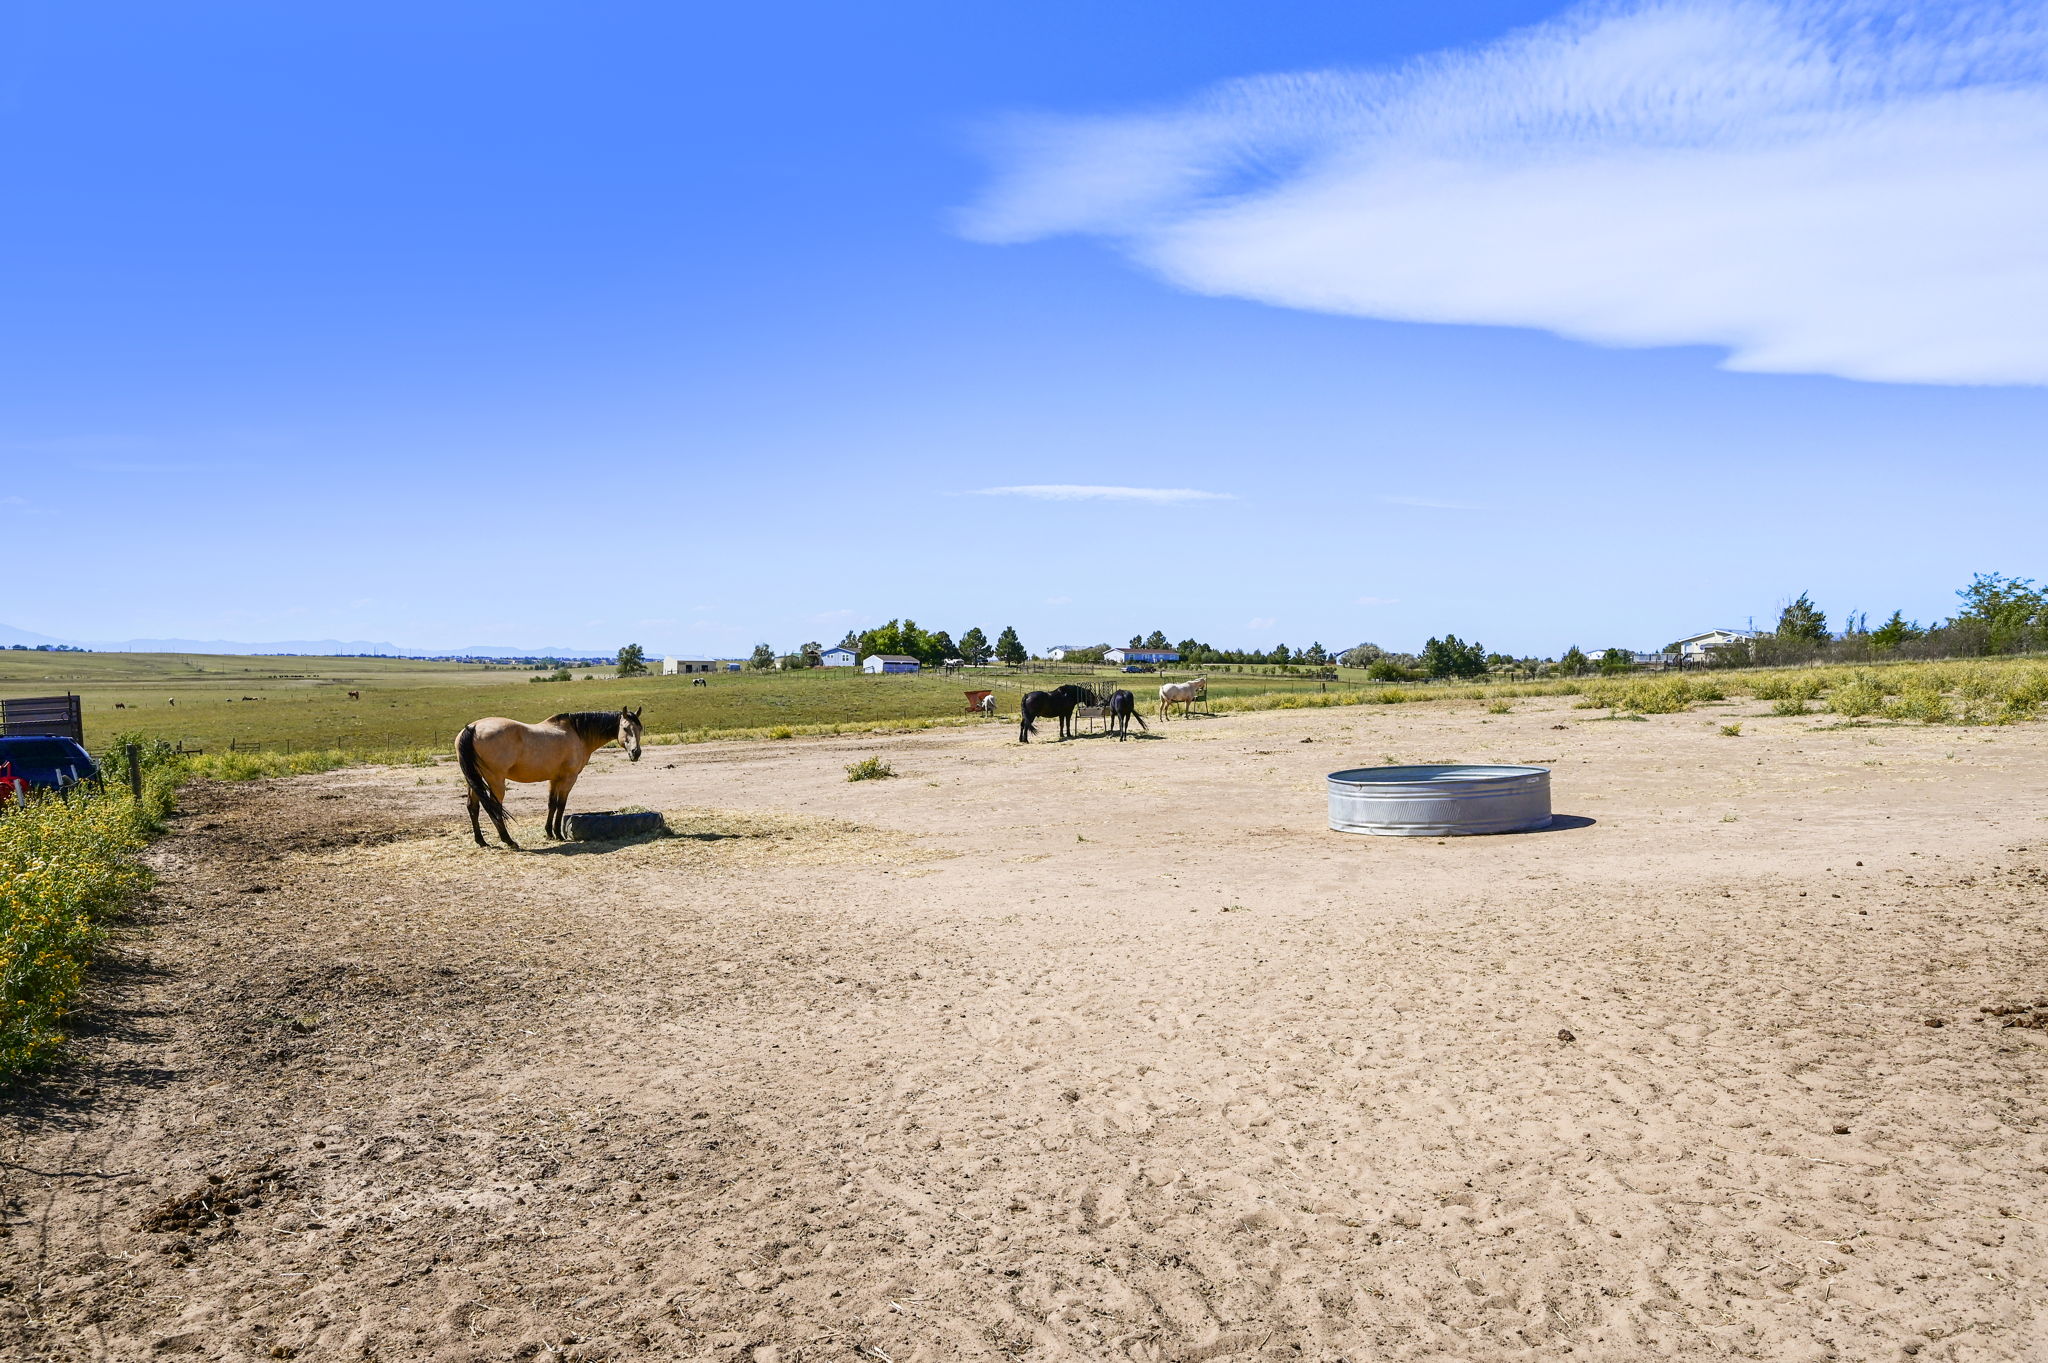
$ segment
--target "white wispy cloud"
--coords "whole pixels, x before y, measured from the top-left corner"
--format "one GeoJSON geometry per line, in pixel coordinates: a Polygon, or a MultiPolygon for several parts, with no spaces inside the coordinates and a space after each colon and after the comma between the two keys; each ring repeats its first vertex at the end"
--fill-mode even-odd
{"type": "Polygon", "coordinates": [[[1385,504],[1431,509],[1477,511],[1489,509],[1480,505],[1439,499],[1402,495],[1380,495],[1375,500],[1385,504]]]}
{"type": "Polygon", "coordinates": [[[1411,321],[1527,326],[1610,346],[1709,344],[1727,348],[1729,369],[1933,383],[2048,383],[2048,52],[2048,11],[2039,0],[1982,0],[1966,6],[1888,0],[1627,0],[1591,5],[1475,50],[1439,54],[1395,70],[1262,76],[1219,85],[1178,108],[1120,116],[1014,119],[991,138],[1000,173],[961,220],[967,236],[998,243],[1085,232],[1117,240],[1135,259],[1186,289],[1320,311],[1411,321]]]}
{"type": "Polygon", "coordinates": [[[1368,595],[1356,598],[1355,604],[1362,606],[1373,606],[1393,604],[1397,604],[1400,599],[1368,595]]]}
{"type": "Polygon", "coordinates": [[[1193,489],[1058,484],[993,487],[975,490],[971,495],[1020,497],[1044,500],[1128,500],[1163,504],[1234,499],[1234,495],[1193,489]]]}

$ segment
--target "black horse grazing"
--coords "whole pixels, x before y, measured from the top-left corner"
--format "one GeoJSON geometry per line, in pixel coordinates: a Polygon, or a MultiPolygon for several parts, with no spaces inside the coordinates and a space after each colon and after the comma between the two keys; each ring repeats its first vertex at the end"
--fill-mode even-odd
{"type": "Polygon", "coordinates": [[[1051,691],[1033,691],[1025,694],[1021,703],[1020,743],[1028,743],[1037,718],[1057,718],[1059,722],[1059,736],[1062,741],[1071,735],[1073,710],[1081,705],[1097,704],[1096,696],[1090,688],[1076,684],[1065,684],[1051,691]]]}
{"type": "Polygon", "coordinates": [[[1119,689],[1111,693],[1107,700],[1107,730],[1116,734],[1120,741],[1127,736],[1130,719],[1136,718],[1142,730],[1149,727],[1137,712],[1134,694],[1128,690],[1119,689]]]}

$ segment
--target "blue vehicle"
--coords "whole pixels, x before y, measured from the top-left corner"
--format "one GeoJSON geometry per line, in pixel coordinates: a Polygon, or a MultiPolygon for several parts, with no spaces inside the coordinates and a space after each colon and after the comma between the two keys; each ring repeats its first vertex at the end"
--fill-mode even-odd
{"type": "Polygon", "coordinates": [[[33,790],[63,790],[82,782],[98,783],[101,778],[100,768],[83,746],[68,737],[56,736],[0,736],[0,800],[24,795],[33,790]]]}

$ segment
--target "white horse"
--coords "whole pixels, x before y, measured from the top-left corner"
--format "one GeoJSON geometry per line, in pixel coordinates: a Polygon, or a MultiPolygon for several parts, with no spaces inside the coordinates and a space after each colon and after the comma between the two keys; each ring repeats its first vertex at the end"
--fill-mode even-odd
{"type": "Polygon", "coordinates": [[[1185,716],[1193,702],[1206,696],[1206,676],[1202,675],[1187,682],[1162,684],[1159,689],[1159,717],[1163,719],[1168,715],[1172,704],[1181,704],[1185,716]]]}
{"type": "Polygon", "coordinates": [[[996,702],[994,693],[983,696],[977,706],[983,714],[994,715],[996,711],[996,702]]]}

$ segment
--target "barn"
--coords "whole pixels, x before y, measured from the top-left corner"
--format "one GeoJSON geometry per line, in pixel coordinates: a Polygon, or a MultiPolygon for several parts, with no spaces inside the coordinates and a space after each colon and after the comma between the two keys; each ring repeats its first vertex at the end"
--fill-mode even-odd
{"type": "Polygon", "coordinates": [[[917,659],[903,655],[891,655],[875,654],[866,658],[862,664],[865,671],[872,674],[889,673],[914,673],[920,671],[920,665],[917,659]]]}
{"type": "Polygon", "coordinates": [[[820,655],[821,665],[827,667],[849,667],[858,665],[859,659],[855,650],[844,646],[837,646],[823,650],[820,655]]]}
{"type": "Polygon", "coordinates": [[[662,675],[675,675],[697,673],[707,673],[719,670],[719,665],[711,660],[665,657],[662,664],[662,675]]]}
{"type": "Polygon", "coordinates": [[[1111,665],[1140,664],[1155,664],[1178,661],[1181,655],[1177,650],[1128,647],[1107,650],[1104,655],[1104,662],[1111,665]]]}

